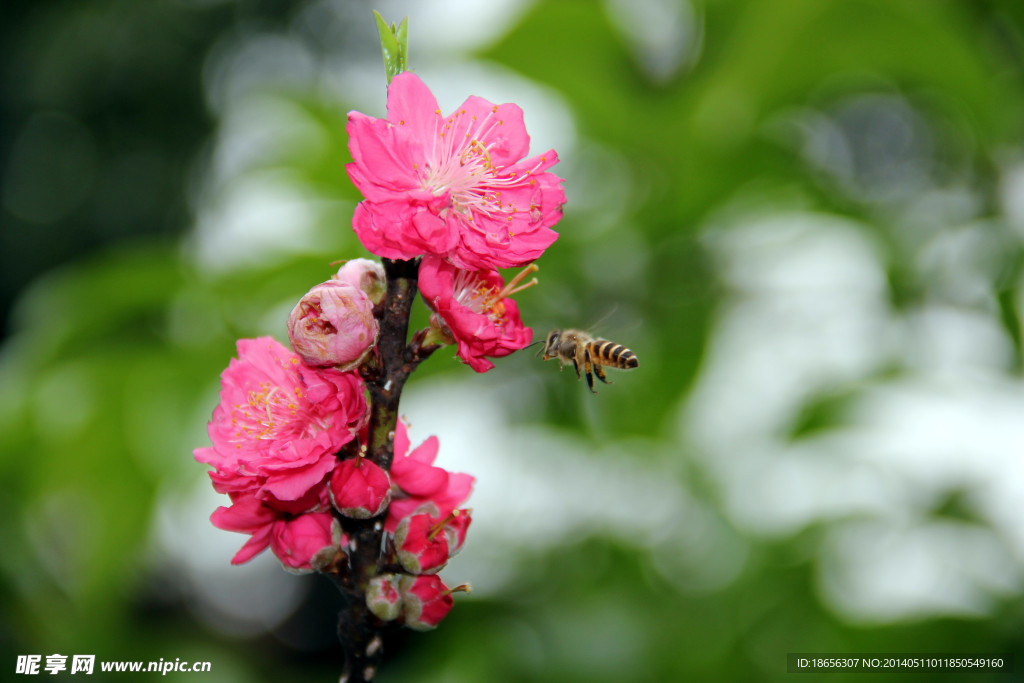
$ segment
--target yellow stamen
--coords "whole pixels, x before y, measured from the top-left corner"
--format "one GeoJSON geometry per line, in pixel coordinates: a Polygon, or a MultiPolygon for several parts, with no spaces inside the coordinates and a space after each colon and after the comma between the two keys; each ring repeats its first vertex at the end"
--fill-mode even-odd
{"type": "Polygon", "coordinates": [[[264,398],[267,415],[267,426],[272,428],[274,421],[271,409],[271,400],[275,394],[279,391],[279,387],[275,386],[271,390],[264,398]]]}
{"type": "Polygon", "coordinates": [[[525,284],[517,287],[522,280],[530,273],[538,271],[539,267],[534,262],[527,266],[510,281],[505,286],[498,295],[498,299],[506,298],[514,294],[524,290],[539,283],[538,279],[535,277],[525,284]]]}

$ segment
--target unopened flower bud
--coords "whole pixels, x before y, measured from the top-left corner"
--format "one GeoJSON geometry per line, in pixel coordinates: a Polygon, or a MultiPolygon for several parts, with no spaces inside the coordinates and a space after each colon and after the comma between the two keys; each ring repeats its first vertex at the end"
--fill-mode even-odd
{"type": "Polygon", "coordinates": [[[335,466],[329,484],[330,497],[336,509],[344,516],[359,519],[366,519],[377,516],[386,509],[391,499],[391,485],[387,472],[368,459],[360,457],[343,460],[335,466]]]}
{"type": "Polygon", "coordinates": [[[308,366],[334,366],[343,372],[358,367],[374,346],[379,332],[378,322],[373,314],[373,303],[361,289],[346,282],[330,280],[314,287],[304,296],[291,312],[288,322],[288,335],[293,349],[308,366]]]}
{"type": "Polygon", "coordinates": [[[383,621],[390,621],[395,619],[400,615],[402,608],[402,599],[399,589],[399,576],[395,574],[383,574],[374,577],[370,580],[367,588],[366,597],[367,606],[371,612],[383,621]]]}
{"type": "Polygon", "coordinates": [[[331,519],[331,545],[326,546],[319,551],[311,558],[310,563],[311,567],[316,571],[321,572],[330,571],[330,569],[345,557],[345,552],[343,548],[346,543],[346,538],[337,519],[331,519]]]}
{"type": "Polygon", "coordinates": [[[435,628],[448,613],[453,605],[452,593],[435,574],[425,576],[402,576],[399,585],[399,590],[402,596],[402,610],[406,626],[419,631],[426,631],[435,628]]]}
{"type": "Polygon", "coordinates": [[[326,546],[314,554],[310,560],[310,565],[312,569],[318,572],[323,572],[331,567],[337,560],[340,554],[344,553],[336,546],[326,546]]]}
{"type": "Polygon", "coordinates": [[[314,561],[337,548],[332,537],[332,517],[326,513],[306,513],[295,516],[291,521],[274,529],[273,536],[274,551],[286,571],[298,574],[304,574],[315,570],[314,561]]]}
{"type": "Polygon", "coordinates": [[[411,515],[402,519],[395,530],[395,544],[399,562],[405,570],[413,574],[432,574],[440,570],[449,558],[449,546],[443,523],[438,521],[437,518],[425,513],[411,515]]]}
{"type": "Polygon", "coordinates": [[[382,265],[378,262],[363,258],[357,258],[346,261],[339,269],[337,273],[333,278],[339,281],[346,282],[362,290],[375,305],[382,301],[386,292],[386,276],[382,265]]]}

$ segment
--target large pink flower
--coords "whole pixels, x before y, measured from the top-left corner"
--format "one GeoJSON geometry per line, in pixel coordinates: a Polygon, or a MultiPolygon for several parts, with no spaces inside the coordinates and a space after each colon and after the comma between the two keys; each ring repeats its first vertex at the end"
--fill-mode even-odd
{"type": "Polygon", "coordinates": [[[231,560],[232,564],[240,564],[250,560],[269,546],[287,570],[301,572],[312,571],[311,561],[317,553],[325,548],[334,546],[336,542],[332,535],[332,514],[326,510],[321,492],[310,492],[303,503],[296,505],[283,502],[260,500],[250,493],[233,494],[231,507],[219,507],[211,516],[212,523],[218,528],[252,535],[231,560]],[[300,511],[295,508],[308,507],[312,500],[313,504],[309,510],[300,511]]]}
{"type": "Polygon", "coordinates": [[[438,439],[433,435],[409,453],[410,443],[405,425],[400,419],[396,426],[394,444],[394,458],[390,472],[393,489],[393,495],[385,523],[385,529],[393,533],[401,520],[410,515],[422,505],[433,502],[441,518],[447,517],[469,497],[475,478],[467,474],[449,472],[432,464],[437,457],[439,445],[438,439]]]}
{"type": "Polygon", "coordinates": [[[430,90],[411,72],[395,75],[388,90],[387,119],[378,119],[350,111],[347,129],[353,162],[346,167],[351,179],[366,199],[356,207],[352,226],[365,247],[377,255],[393,259],[410,259],[425,254],[444,256],[463,269],[485,269],[519,266],[537,259],[558,236],[551,228],[560,218],[565,198],[560,178],[547,171],[559,160],[554,150],[524,160],[530,142],[524,126],[522,110],[514,104],[495,105],[479,97],[469,97],[451,116],[443,117],[430,90]]]}
{"type": "Polygon", "coordinates": [[[486,357],[503,357],[530,344],[533,330],[522,324],[517,306],[508,296],[518,290],[516,286],[528,270],[506,285],[502,277],[495,271],[471,271],[461,270],[440,258],[427,256],[421,261],[418,283],[424,300],[444,321],[457,343],[459,357],[477,372],[485,372],[495,366],[486,357]]]}
{"type": "Polygon", "coordinates": [[[366,421],[367,409],[363,383],[357,375],[330,369],[315,369],[303,365],[298,357],[269,336],[237,341],[238,356],[221,375],[220,403],[215,409],[207,430],[214,445],[194,450],[196,460],[215,466],[210,475],[216,490],[222,493],[254,492],[261,500],[297,501],[323,481],[336,463],[335,454],[366,421]]]}

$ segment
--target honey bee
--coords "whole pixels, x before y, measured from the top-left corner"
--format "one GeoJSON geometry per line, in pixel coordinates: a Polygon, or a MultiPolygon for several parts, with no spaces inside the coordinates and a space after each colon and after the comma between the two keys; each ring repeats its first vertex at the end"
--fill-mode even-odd
{"type": "Polygon", "coordinates": [[[578,380],[581,375],[580,371],[581,365],[590,391],[595,394],[593,378],[595,374],[603,383],[611,383],[606,379],[603,366],[625,369],[638,368],[638,358],[631,350],[620,344],[599,338],[595,338],[583,331],[571,329],[560,330],[556,328],[548,334],[541,358],[545,361],[556,358],[560,361],[561,367],[571,363],[575,369],[578,380]]]}

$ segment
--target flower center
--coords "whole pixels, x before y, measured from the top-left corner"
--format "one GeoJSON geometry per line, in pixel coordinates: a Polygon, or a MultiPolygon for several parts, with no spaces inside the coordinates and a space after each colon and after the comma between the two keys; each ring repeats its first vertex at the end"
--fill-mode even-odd
{"type": "Polygon", "coordinates": [[[422,188],[438,196],[449,191],[451,200],[451,209],[468,220],[472,220],[474,211],[490,217],[515,213],[518,209],[510,203],[502,203],[502,190],[522,183],[536,168],[520,174],[513,172],[501,176],[494,167],[490,152],[495,143],[483,143],[504,121],[496,117],[497,105],[483,120],[462,110],[445,119],[434,139],[422,176],[422,188]],[[459,118],[470,115],[472,120],[465,134],[459,135],[459,118]]]}
{"type": "Polygon", "coordinates": [[[321,317],[323,314],[321,307],[317,304],[312,302],[304,301],[300,303],[301,307],[301,324],[309,333],[317,335],[329,336],[337,333],[337,329],[334,324],[325,318],[321,317]]]}
{"type": "Polygon", "coordinates": [[[537,284],[539,280],[535,277],[525,284],[520,284],[527,275],[540,269],[536,264],[531,263],[520,271],[510,282],[500,289],[486,281],[479,271],[458,271],[454,280],[454,297],[459,304],[475,313],[486,315],[494,323],[499,324],[504,321],[505,313],[504,299],[537,284]]]}
{"type": "Polygon", "coordinates": [[[460,510],[456,509],[443,518],[436,518],[430,517],[433,522],[430,528],[426,540],[431,541],[460,515],[460,510]]]}
{"type": "Polygon", "coordinates": [[[303,430],[303,422],[298,419],[302,394],[302,389],[296,385],[293,397],[282,387],[272,386],[267,382],[262,382],[257,389],[249,390],[247,403],[234,405],[232,415],[232,424],[237,428],[236,437],[242,440],[249,441],[253,439],[272,440],[295,435],[303,430]]]}

